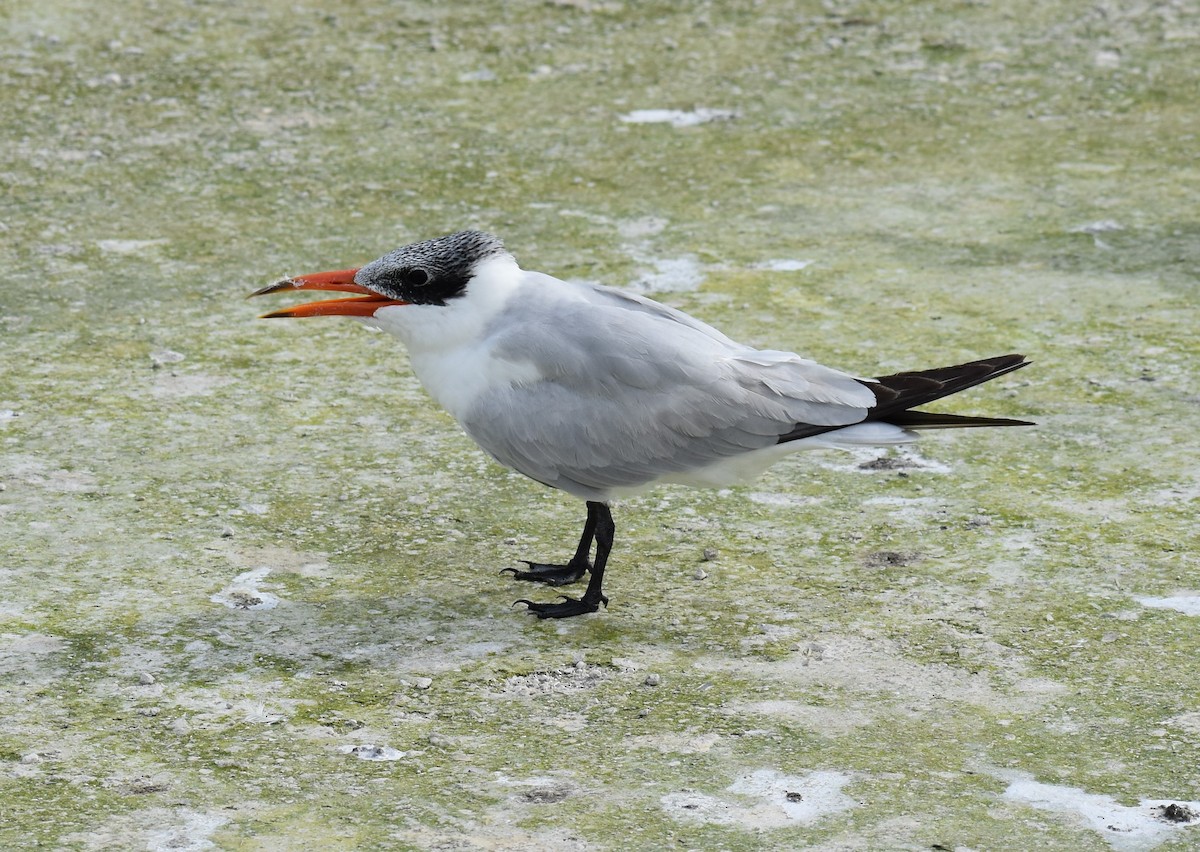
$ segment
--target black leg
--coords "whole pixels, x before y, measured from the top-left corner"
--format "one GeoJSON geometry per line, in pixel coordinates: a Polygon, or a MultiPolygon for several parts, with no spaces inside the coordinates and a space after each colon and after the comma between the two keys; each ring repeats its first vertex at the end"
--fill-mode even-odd
{"type": "Polygon", "coordinates": [[[585,566],[593,538],[596,545],[595,561],[590,567],[590,580],[582,597],[578,599],[563,596],[559,603],[549,604],[537,603],[527,600],[519,600],[514,603],[523,603],[540,618],[563,618],[598,611],[601,604],[607,606],[608,598],[602,594],[603,573],[614,541],[615,527],[608,505],[588,500],[588,519],[585,525],[584,534],[572,563],[582,555],[585,566]]]}
{"type": "Polygon", "coordinates": [[[589,557],[596,529],[598,514],[592,507],[603,504],[588,502],[587,519],[575,554],[567,564],[548,564],[523,560],[530,570],[522,571],[512,568],[501,569],[501,573],[511,572],[515,579],[541,583],[553,586],[559,586],[572,583],[583,577],[591,568],[589,557]]]}

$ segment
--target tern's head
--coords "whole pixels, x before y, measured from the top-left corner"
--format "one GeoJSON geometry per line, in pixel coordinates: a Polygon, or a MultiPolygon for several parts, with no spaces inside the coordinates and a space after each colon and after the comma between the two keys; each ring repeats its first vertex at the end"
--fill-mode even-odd
{"type": "Polygon", "coordinates": [[[404,305],[446,306],[466,295],[471,281],[485,262],[499,257],[510,258],[498,237],[480,231],[463,231],[453,234],[405,246],[359,268],[303,275],[285,279],[255,292],[254,296],[294,289],[304,289],[356,293],[356,297],[313,302],[270,313],[265,317],[302,317],[332,315],[371,317],[382,308],[404,305]]]}
{"type": "Polygon", "coordinates": [[[451,235],[404,246],[359,269],[354,277],[354,282],[375,293],[412,304],[444,305],[451,300],[463,296],[476,268],[481,262],[506,252],[500,240],[491,234],[477,231],[463,231],[451,235]]]}

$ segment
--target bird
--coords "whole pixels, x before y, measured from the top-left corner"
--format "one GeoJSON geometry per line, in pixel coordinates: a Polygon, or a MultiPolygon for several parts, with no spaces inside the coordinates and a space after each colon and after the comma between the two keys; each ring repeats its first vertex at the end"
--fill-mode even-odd
{"type": "Polygon", "coordinates": [[[408,349],[412,371],[426,390],[491,458],[535,481],[585,501],[586,519],[574,554],[564,563],[521,560],[527,567],[502,569],[518,580],[558,587],[589,577],[582,596],[561,595],[553,602],[515,601],[540,618],[568,618],[598,611],[610,601],[601,588],[616,534],[610,502],[664,483],[720,488],[750,480],[797,450],[906,444],[922,429],[1035,425],[1027,421],[918,411],[918,407],[1029,365],[1023,354],[1010,354],[939,368],[860,378],[790,352],[745,346],[685,312],[624,290],[522,269],[498,237],[478,230],[466,230],[400,247],[360,267],[288,277],[250,293],[252,297],[302,289],[352,294],[263,313],[262,318],[346,316],[397,337],[408,349]]]}

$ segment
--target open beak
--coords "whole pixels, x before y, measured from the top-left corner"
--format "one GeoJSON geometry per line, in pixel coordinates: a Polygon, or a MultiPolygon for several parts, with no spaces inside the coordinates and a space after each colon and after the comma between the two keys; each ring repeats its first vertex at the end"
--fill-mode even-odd
{"type": "Polygon", "coordinates": [[[260,318],[298,318],[335,315],[361,317],[371,317],[382,307],[408,304],[407,302],[390,299],[355,283],[354,278],[357,269],[348,269],[310,274],[284,279],[255,291],[248,298],[285,291],[298,290],[317,290],[362,294],[352,298],[342,298],[304,303],[288,308],[263,314],[260,318]]]}

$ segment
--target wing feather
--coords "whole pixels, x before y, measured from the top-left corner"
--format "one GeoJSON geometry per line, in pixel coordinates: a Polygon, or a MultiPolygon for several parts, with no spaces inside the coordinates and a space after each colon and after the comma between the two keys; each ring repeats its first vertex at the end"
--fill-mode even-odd
{"type": "Polygon", "coordinates": [[[590,499],[600,499],[611,488],[632,487],[775,443],[799,423],[846,425],[862,421],[876,396],[855,378],[790,353],[748,348],[684,313],[632,294],[530,274],[528,286],[538,294],[501,314],[488,330],[493,356],[534,364],[539,380],[483,391],[461,419],[465,430],[498,461],[544,483],[590,499]]]}

